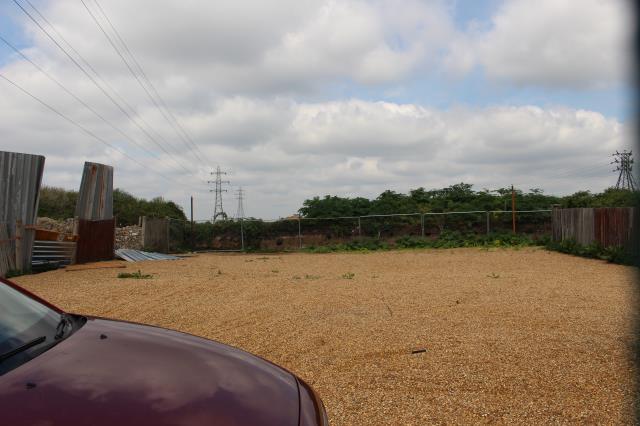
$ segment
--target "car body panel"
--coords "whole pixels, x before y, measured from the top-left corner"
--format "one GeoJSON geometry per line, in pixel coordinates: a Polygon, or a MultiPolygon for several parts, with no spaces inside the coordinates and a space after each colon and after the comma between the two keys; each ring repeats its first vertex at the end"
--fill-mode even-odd
{"type": "MultiPolygon", "coordinates": [[[[70,337],[37,357],[0,377],[0,410],[2,421],[15,426],[36,424],[57,425],[81,424],[104,425],[134,425],[143,424],[166,425],[200,425],[213,424],[236,425],[297,425],[299,420],[300,401],[298,383],[291,373],[249,353],[216,342],[161,328],[89,317],[86,324],[70,337]]],[[[316,402],[313,414],[302,417],[320,417],[316,402]]]]}

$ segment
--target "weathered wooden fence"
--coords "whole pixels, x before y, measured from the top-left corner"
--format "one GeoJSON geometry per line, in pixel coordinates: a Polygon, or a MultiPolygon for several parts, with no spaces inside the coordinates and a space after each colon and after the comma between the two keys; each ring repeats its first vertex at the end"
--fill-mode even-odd
{"type": "Polygon", "coordinates": [[[637,250],[638,239],[635,234],[640,223],[639,216],[640,211],[636,208],[624,207],[622,208],[588,208],[554,209],[552,213],[552,229],[554,241],[562,241],[571,239],[582,245],[588,245],[596,242],[605,247],[617,246],[632,250],[637,250]]]}
{"type": "Polygon", "coordinates": [[[142,217],[142,235],[143,249],[145,250],[163,253],[169,253],[169,219],[167,218],[142,217]]]}

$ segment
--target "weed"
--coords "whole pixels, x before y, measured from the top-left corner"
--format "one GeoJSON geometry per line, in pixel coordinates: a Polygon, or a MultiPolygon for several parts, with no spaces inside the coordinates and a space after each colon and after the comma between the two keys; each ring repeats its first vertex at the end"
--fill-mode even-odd
{"type": "Polygon", "coordinates": [[[305,274],[305,277],[303,278],[310,280],[315,280],[320,278],[320,276],[314,275],[305,274]]]}
{"type": "Polygon", "coordinates": [[[126,279],[130,278],[131,279],[148,279],[152,278],[152,275],[148,274],[144,274],[139,270],[136,272],[131,273],[127,272],[123,272],[118,274],[117,278],[126,279]]]}
{"type": "Polygon", "coordinates": [[[301,278],[300,276],[296,275],[292,277],[294,280],[300,280],[301,278]]]}
{"type": "Polygon", "coordinates": [[[279,270],[275,269],[271,270],[272,273],[279,273],[279,270]]]}
{"type": "Polygon", "coordinates": [[[490,274],[486,276],[490,278],[496,279],[500,277],[500,275],[493,272],[490,274]]]}
{"type": "Polygon", "coordinates": [[[348,279],[350,280],[354,278],[355,276],[355,274],[351,272],[349,272],[342,275],[343,280],[344,279],[348,279]]]}

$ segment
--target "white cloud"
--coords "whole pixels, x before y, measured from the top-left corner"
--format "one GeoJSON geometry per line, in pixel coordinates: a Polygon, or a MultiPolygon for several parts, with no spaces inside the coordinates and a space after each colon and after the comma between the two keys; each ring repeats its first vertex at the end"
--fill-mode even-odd
{"type": "MultiPolygon", "coordinates": [[[[43,11],[58,29],[136,109],[136,120],[144,121],[163,140],[171,141],[166,154],[153,144],[38,32],[26,22],[35,44],[24,51],[137,142],[160,157],[150,157],[65,94],[28,64],[16,58],[0,69],[6,75],[144,164],[143,168],[75,128],[0,80],[0,129],[2,149],[47,155],[44,183],[77,188],[85,159],[115,165],[115,184],[141,197],[163,195],[187,207],[189,194],[196,197],[196,218],[206,218],[213,203],[204,182],[210,177],[195,157],[228,168],[233,185],[244,185],[248,191],[247,214],[268,217],[292,214],[305,198],[329,193],[347,196],[375,196],[386,188],[402,191],[419,186],[440,187],[464,180],[491,189],[515,183],[560,192],[589,188],[599,190],[614,182],[606,157],[612,152],[628,146],[627,126],[598,112],[533,106],[497,106],[439,109],[420,103],[376,102],[357,98],[311,96],[346,80],[366,86],[401,87],[407,76],[437,66],[444,46],[453,49],[445,65],[463,75],[480,62],[493,78],[527,84],[565,84],[569,70],[545,51],[545,30],[535,31],[536,25],[522,25],[522,44],[507,44],[528,6],[516,0],[501,7],[490,30],[475,27],[462,34],[455,31],[447,5],[439,1],[396,0],[285,2],[197,2],[136,2],[139,13],[132,13],[130,1],[101,2],[166,101],[207,157],[189,151],[146,97],[76,1],[59,1],[43,4],[43,11]]],[[[565,37],[561,20],[539,18],[557,12],[545,3],[531,12],[533,22],[550,20],[560,51],[575,43],[578,49],[567,63],[575,68],[571,82],[586,86],[615,79],[616,13],[598,12],[609,4],[586,1],[575,22],[568,22],[566,30],[579,41],[592,17],[601,13],[605,22],[582,44],[565,37]],[[579,62],[589,54],[589,45],[608,50],[600,65],[579,62]]],[[[229,195],[226,206],[234,209],[229,195]]]]}
{"type": "Polygon", "coordinates": [[[559,88],[603,88],[620,83],[628,77],[631,54],[630,42],[633,26],[630,2],[623,0],[538,0],[513,0],[504,2],[492,18],[490,27],[483,29],[474,24],[463,34],[458,34],[452,38],[444,63],[446,69],[458,74],[464,74],[477,64],[481,65],[490,78],[517,84],[559,88]]]}

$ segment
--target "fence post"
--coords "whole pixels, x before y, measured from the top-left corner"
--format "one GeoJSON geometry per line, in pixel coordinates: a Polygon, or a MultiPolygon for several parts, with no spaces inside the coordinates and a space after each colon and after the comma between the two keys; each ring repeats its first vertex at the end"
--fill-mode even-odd
{"type": "Polygon", "coordinates": [[[358,236],[361,237],[361,218],[359,215],[358,220],[358,236]]]}
{"type": "Polygon", "coordinates": [[[298,217],[298,230],[299,246],[300,250],[302,247],[302,243],[301,226],[301,217],[298,217]]]}
{"type": "Polygon", "coordinates": [[[488,210],[486,213],[486,232],[488,236],[490,233],[490,213],[488,210]]]}
{"type": "MultiPolygon", "coordinates": [[[[71,261],[71,264],[76,264],[77,260],[78,251],[79,231],[79,217],[75,215],[73,225],[73,231],[72,231],[74,236],[75,244],[71,261]]],[[[114,246],[115,248],[115,243],[114,246]]]]}
{"type": "Polygon", "coordinates": [[[515,193],[513,185],[511,186],[512,204],[512,230],[515,235],[516,232],[516,200],[515,193]]]}
{"type": "Polygon", "coordinates": [[[16,220],[15,239],[15,249],[16,247],[15,256],[16,254],[15,262],[15,266],[17,271],[24,272],[24,263],[23,246],[24,230],[22,222],[20,219],[16,220]]]}
{"type": "Polygon", "coordinates": [[[424,214],[421,214],[421,235],[423,239],[425,236],[425,229],[424,218],[424,214]]]}
{"type": "Polygon", "coordinates": [[[191,221],[190,226],[190,238],[191,252],[194,252],[195,248],[194,247],[194,229],[193,208],[193,196],[191,196],[190,199],[190,207],[191,205],[190,212],[190,217],[191,221]]]}
{"type": "Polygon", "coordinates": [[[241,249],[244,253],[245,248],[244,241],[243,223],[243,219],[241,216],[240,220],[240,224],[241,242],[241,249]]]}

